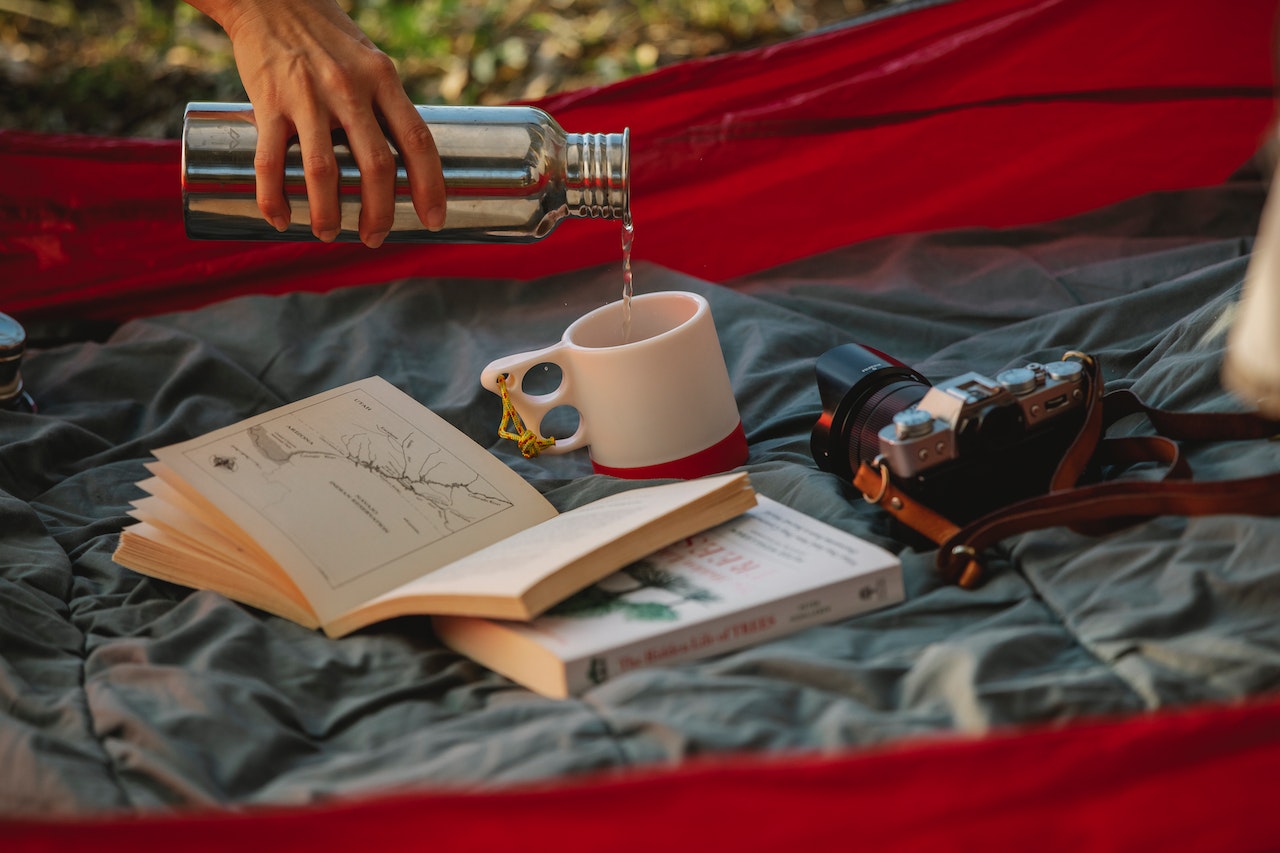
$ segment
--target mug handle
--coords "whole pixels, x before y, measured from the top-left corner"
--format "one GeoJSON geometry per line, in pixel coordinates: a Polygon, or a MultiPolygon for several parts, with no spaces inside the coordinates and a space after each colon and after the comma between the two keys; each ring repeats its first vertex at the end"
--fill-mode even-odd
{"type": "MultiPolygon", "coordinates": [[[[526,427],[542,437],[541,424],[547,413],[558,406],[567,405],[577,409],[571,399],[572,377],[560,352],[566,347],[563,341],[545,348],[512,355],[495,360],[482,370],[481,385],[492,393],[500,395],[499,380],[505,375],[509,397],[526,427]],[[533,395],[525,393],[522,386],[525,376],[530,369],[541,364],[554,364],[561,369],[561,381],[558,387],[547,394],[533,395]]],[[[551,455],[563,454],[586,445],[585,421],[579,409],[579,422],[577,430],[566,439],[555,438],[555,443],[541,451],[551,455]]]]}

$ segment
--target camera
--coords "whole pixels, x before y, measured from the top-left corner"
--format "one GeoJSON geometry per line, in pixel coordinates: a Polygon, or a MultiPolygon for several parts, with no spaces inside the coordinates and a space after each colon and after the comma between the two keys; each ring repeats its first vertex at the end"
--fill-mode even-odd
{"type": "Polygon", "coordinates": [[[811,434],[811,450],[818,467],[851,482],[860,463],[883,467],[897,488],[960,525],[1009,503],[1046,492],[1057,465],[1083,424],[1086,391],[1082,364],[1072,359],[1043,364],[1034,362],[999,372],[994,379],[971,371],[935,385],[907,365],[873,348],[847,343],[829,350],[816,361],[816,375],[823,411],[811,434]]]}

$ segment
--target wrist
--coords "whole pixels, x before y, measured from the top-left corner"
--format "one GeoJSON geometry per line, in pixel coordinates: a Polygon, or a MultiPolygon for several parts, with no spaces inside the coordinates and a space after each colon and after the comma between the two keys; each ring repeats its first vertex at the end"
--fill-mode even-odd
{"type": "Polygon", "coordinates": [[[185,0],[186,3],[213,20],[225,29],[223,19],[227,17],[230,10],[236,0],[185,0]]]}
{"type": "Polygon", "coordinates": [[[189,5],[206,15],[218,24],[234,42],[241,21],[254,10],[261,9],[268,4],[261,0],[184,0],[189,5]]]}

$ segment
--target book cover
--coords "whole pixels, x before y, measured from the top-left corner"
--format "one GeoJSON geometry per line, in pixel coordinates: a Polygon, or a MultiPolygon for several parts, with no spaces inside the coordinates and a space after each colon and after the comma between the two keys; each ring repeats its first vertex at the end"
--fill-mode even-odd
{"type": "Polygon", "coordinates": [[[527,623],[459,617],[437,617],[433,620],[438,637],[449,647],[542,694],[561,698],[635,669],[703,658],[899,602],[905,596],[899,559],[893,553],[760,495],[757,506],[736,519],[680,541],[600,581],[527,623]]]}

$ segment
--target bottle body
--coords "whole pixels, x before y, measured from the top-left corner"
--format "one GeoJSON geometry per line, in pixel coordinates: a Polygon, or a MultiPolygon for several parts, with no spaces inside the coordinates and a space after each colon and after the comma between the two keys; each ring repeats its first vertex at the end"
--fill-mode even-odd
{"type": "MultiPolygon", "coordinates": [[[[395,219],[385,242],[533,242],[546,236],[565,218],[580,217],[629,220],[629,134],[568,134],[546,113],[533,107],[429,107],[417,107],[430,128],[441,158],[447,194],[445,228],[431,232],[421,224],[414,209],[403,164],[397,167],[395,219]]],[[[288,147],[284,188],[291,208],[291,227],[280,233],[263,220],[257,205],[254,162],[257,134],[250,104],[191,103],[183,116],[182,173],[184,220],[189,238],[222,240],[313,240],[301,156],[297,142],[288,147]]],[[[358,167],[340,132],[335,134],[334,149],[338,164],[342,222],[339,240],[357,241],[360,203],[358,167]]]]}

